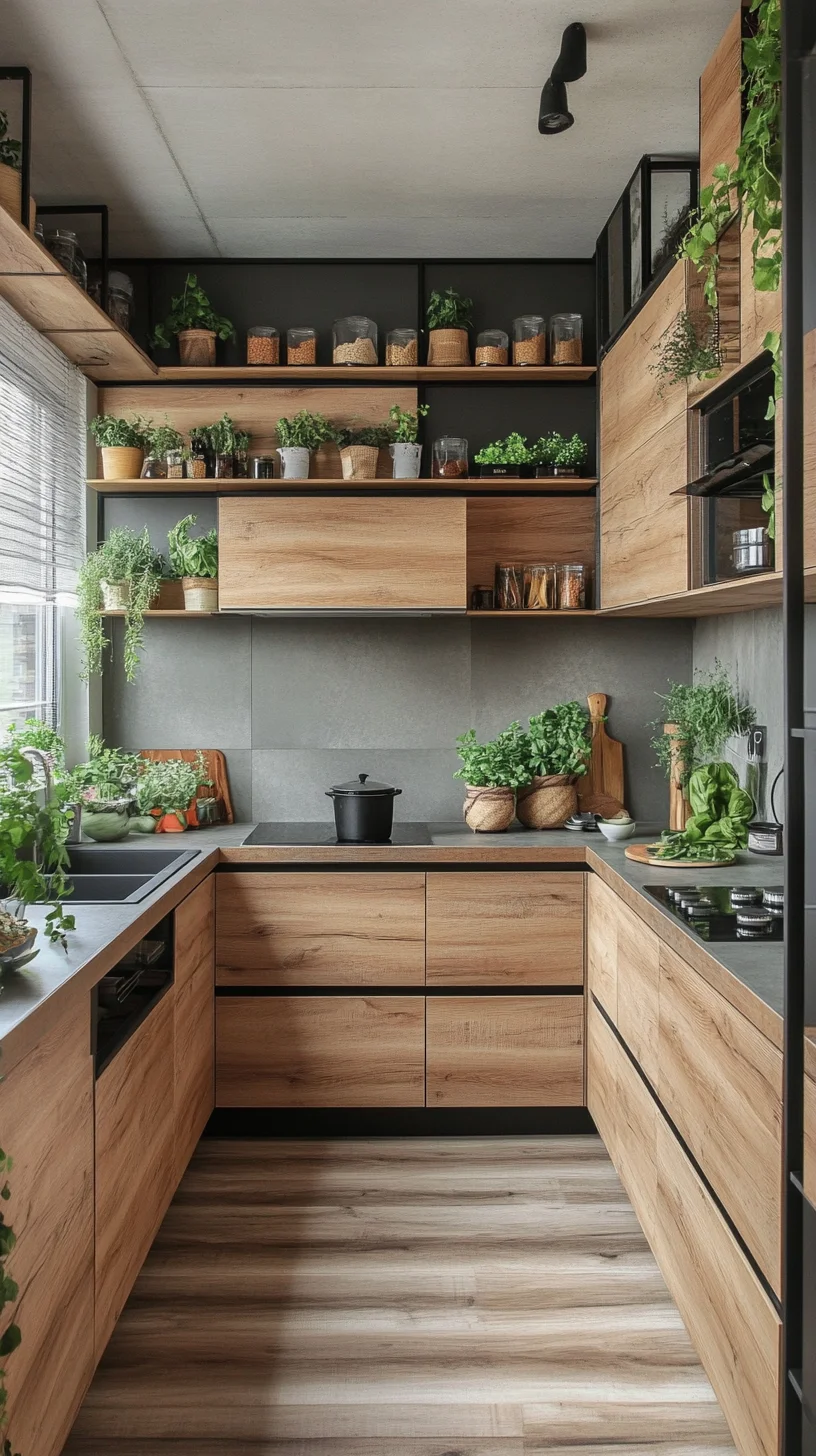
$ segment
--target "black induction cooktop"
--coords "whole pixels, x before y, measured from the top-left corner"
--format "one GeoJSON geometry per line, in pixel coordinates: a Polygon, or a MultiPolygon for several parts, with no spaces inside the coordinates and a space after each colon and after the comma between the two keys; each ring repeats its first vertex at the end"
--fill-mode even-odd
{"type": "MultiPolygon", "coordinates": [[[[295,822],[270,822],[258,824],[242,843],[246,845],[305,846],[327,846],[357,843],[338,839],[334,823],[326,822],[299,823],[295,822]]],[[[406,822],[393,824],[391,837],[386,843],[405,846],[431,845],[432,841],[427,824],[406,822]]]]}
{"type": "Polygon", "coordinates": [[[710,885],[700,886],[674,883],[670,886],[645,886],[646,892],[705,942],[780,941],[784,940],[784,894],[782,886],[763,887],[710,885]]]}

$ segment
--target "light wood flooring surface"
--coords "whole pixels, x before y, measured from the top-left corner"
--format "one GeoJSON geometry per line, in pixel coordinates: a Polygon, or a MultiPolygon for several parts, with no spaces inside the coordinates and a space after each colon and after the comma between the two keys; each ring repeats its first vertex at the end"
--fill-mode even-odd
{"type": "Polygon", "coordinates": [[[735,1452],[723,1417],[600,1138],[544,1138],[201,1142],[111,1340],[65,1450],[72,1456],[535,1456],[663,1456],[705,1456],[735,1452]]]}

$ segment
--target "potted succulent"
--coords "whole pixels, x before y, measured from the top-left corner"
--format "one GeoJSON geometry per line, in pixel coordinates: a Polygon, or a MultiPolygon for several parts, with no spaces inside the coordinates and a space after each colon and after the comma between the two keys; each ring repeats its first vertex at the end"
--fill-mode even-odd
{"type": "Polygon", "coordinates": [[[576,432],[570,439],[563,439],[559,435],[551,472],[555,477],[574,477],[579,475],[587,457],[588,451],[587,445],[576,432]]]}
{"type": "Polygon", "coordinates": [[[519,432],[511,432],[506,439],[491,443],[479,450],[474,457],[475,462],[479,467],[479,474],[483,477],[529,477],[532,469],[532,457],[525,438],[519,432]]]}
{"type": "Polygon", "coordinates": [[[155,833],[182,832],[187,829],[189,821],[195,823],[195,800],[199,786],[208,783],[203,758],[200,754],[195,764],[181,759],[147,760],[137,781],[135,791],[136,805],[140,822],[149,817],[155,821],[155,833]]]}
{"type": "Polygon", "coordinates": [[[137,415],[130,420],[109,415],[98,415],[91,420],[88,427],[100,451],[102,463],[102,479],[109,480],[138,479],[141,474],[145,451],[148,445],[152,428],[150,422],[137,415]]]}
{"type": "Polygon", "coordinates": [[[393,463],[393,479],[410,479],[419,477],[421,468],[422,446],[418,441],[419,420],[429,413],[429,405],[419,404],[415,412],[401,410],[401,406],[394,404],[389,411],[391,442],[389,448],[393,463]]]}
{"type": "Polygon", "coordinates": [[[88,742],[88,760],[74,768],[69,776],[74,797],[78,799],[82,812],[82,831],[85,836],[97,842],[113,842],[124,838],[130,833],[136,781],[143,763],[139,755],[117,748],[107,748],[99,735],[90,735],[88,742]]]}
{"type": "Polygon", "coordinates": [[[432,291],[427,308],[427,320],[429,335],[427,364],[434,366],[458,366],[470,364],[468,329],[472,323],[473,300],[463,296],[450,286],[444,292],[432,291]]]}
{"type": "Polygon", "coordinates": [[[140,476],[146,479],[182,478],[183,474],[185,453],[185,444],[183,436],[165,418],[165,423],[157,426],[149,425],[146,429],[146,453],[140,476]]]}
{"type": "Polygon", "coordinates": [[[541,830],[562,827],[577,809],[576,780],[587,772],[590,749],[590,722],[588,712],[576,700],[552,707],[529,719],[529,732],[525,735],[527,782],[518,792],[516,810],[519,821],[527,827],[541,830]]]}
{"type": "Polygon", "coordinates": [[[199,286],[196,274],[188,273],[182,292],[171,299],[170,311],[164,323],[155,327],[150,340],[152,348],[170,348],[170,335],[175,335],[178,340],[180,364],[187,366],[214,366],[216,361],[216,337],[224,341],[235,337],[234,327],[229,320],[216,314],[205,291],[199,286]]]}
{"type": "Polygon", "coordinates": [[[324,415],[302,410],[291,418],[282,417],[277,424],[278,452],[281,462],[283,479],[307,479],[309,475],[310,457],[321,445],[335,438],[335,431],[324,415]]]}
{"type": "Polygon", "coordinates": [[[71,817],[54,795],[41,803],[41,791],[32,763],[15,743],[0,748],[0,882],[3,898],[0,902],[0,964],[6,967],[19,965],[32,958],[37,931],[25,918],[26,906],[49,903],[45,933],[52,943],[67,946],[67,932],[75,928],[74,916],[66,914],[62,902],[70,888],[67,879],[68,858],[65,846],[71,817]]]}
{"type": "Polygon", "coordinates": [[[126,680],[134,681],[142,641],[144,615],[159,593],[164,559],[152,549],[147,528],[139,534],[130,528],[113,528],[106,540],[86,558],[79,570],[77,586],[77,615],[84,658],[82,679],[101,673],[103,652],[108,643],[105,633],[102,611],[123,611],[125,619],[123,658],[126,680]]]}
{"type": "Polygon", "coordinates": [[[466,783],[465,821],[474,832],[498,832],[507,830],[515,814],[516,791],[529,781],[527,741],[518,723],[514,722],[493,740],[480,745],[473,728],[457,738],[457,751],[463,766],[453,775],[466,783]]]}
{"type": "Polygon", "coordinates": [[[215,528],[195,538],[190,536],[190,527],[196,524],[196,515],[190,514],[178,522],[168,533],[169,561],[174,576],[181,579],[186,610],[197,611],[216,611],[218,607],[218,536],[215,528]]]}
{"type": "Polygon", "coordinates": [[[376,477],[380,448],[391,440],[391,431],[389,425],[379,426],[374,425],[355,429],[351,427],[337,427],[333,429],[333,437],[339,449],[343,479],[351,480],[360,479],[372,479],[376,477]]]}

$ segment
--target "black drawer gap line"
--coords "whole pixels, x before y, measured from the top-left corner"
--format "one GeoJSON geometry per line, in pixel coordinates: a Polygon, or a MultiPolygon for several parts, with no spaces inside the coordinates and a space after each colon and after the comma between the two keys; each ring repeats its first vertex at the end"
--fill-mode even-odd
{"type": "Polygon", "coordinates": [[[215,991],[216,997],[323,997],[352,996],[366,999],[391,996],[438,997],[567,996],[584,996],[583,985],[547,986],[430,986],[419,985],[397,986],[380,986],[368,984],[360,986],[274,986],[217,984],[215,991]]]}

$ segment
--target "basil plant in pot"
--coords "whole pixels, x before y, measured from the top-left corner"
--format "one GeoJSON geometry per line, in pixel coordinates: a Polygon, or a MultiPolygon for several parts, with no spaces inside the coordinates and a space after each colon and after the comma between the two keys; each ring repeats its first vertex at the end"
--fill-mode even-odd
{"type": "Polygon", "coordinates": [[[108,537],[83,563],[78,574],[76,610],[84,659],[81,675],[84,680],[101,673],[104,649],[110,645],[104,629],[103,611],[122,611],[125,619],[123,658],[126,680],[131,683],[135,677],[142,642],[144,614],[158,595],[162,578],[163,559],[151,546],[147,527],[140,534],[130,528],[113,528],[108,537]]]}
{"type": "Polygon", "coordinates": [[[195,525],[197,517],[191,513],[179,521],[168,533],[169,561],[173,575],[182,581],[185,609],[189,611],[218,611],[218,536],[215,528],[196,537],[190,536],[190,528],[195,525]]]}
{"type": "Polygon", "coordinates": [[[0,749],[0,966],[7,968],[21,965],[33,957],[37,930],[26,918],[26,907],[37,904],[49,904],[50,908],[45,918],[45,934],[52,943],[67,946],[67,932],[75,928],[74,917],[66,913],[62,902],[70,889],[67,878],[68,859],[65,847],[71,816],[55,795],[41,803],[42,791],[31,762],[17,745],[13,743],[0,749]]]}
{"type": "Polygon", "coordinates": [[[429,405],[419,404],[415,412],[405,411],[395,403],[389,411],[391,443],[389,449],[393,464],[392,478],[397,479],[415,479],[420,476],[422,452],[422,446],[418,441],[420,419],[429,413],[429,405]]]}
{"type": "Polygon", "coordinates": [[[562,827],[577,809],[576,780],[587,772],[590,750],[590,720],[586,708],[576,701],[570,701],[550,708],[530,718],[525,743],[528,783],[519,789],[516,811],[519,821],[527,827],[542,830],[562,827]]]}
{"type": "Polygon", "coordinates": [[[235,336],[235,328],[229,320],[215,312],[205,291],[200,287],[196,274],[188,273],[182,292],[171,299],[170,311],[164,323],[154,327],[150,342],[152,347],[168,349],[170,345],[169,335],[176,335],[178,342],[180,363],[185,366],[214,366],[216,361],[216,339],[229,340],[235,336]]]}
{"type": "Polygon", "coordinates": [[[436,290],[431,292],[427,308],[427,322],[429,334],[427,363],[431,366],[465,366],[470,364],[468,330],[473,320],[473,300],[461,295],[451,286],[442,293],[436,290]]]}
{"type": "Polygon", "coordinates": [[[291,418],[282,417],[277,424],[278,452],[281,462],[283,479],[308,479],[311,455],[322,445],[334,439],[336,432],[324,415],[302,410],[291,418]]]}
{"type": "Polygon", "coordinates": [[[69,776],[72,787],[72,797],[80,804],[82,833],[95,842],[113,842],[123,839],[131,832],[136,783],[143,764],[139,755],[119,748],[108,748],[99,735],[91,735],[87,741],[88,761],[73,768],[69,776]]]}
{"type": "Polygon", "coordinates": [[[508,828],[514,817],[516,806],[516,791],[528,782],[529,774],[526,738],[518,723],[514,722],[493,740],[480,745],[473,728],[457,738],[457,750],[463,766],[453,775],[466,783],[465,821],[474,832],[501,832],[508,828]]]}
{"type": "Polygon", "coordinates": [[[389,425],[375,425],[355,429],[351,427],[339,427],[334,429],[333,437],[339,449],[343,479],[349,480],[362,479],[371,479],[376,478],[380,448],[390,442],[391,432],[389,425]]]}
{"type": "Polygon", "coordinates": [[[145,452],[149,446],[152,429],[150,422],[138,416],[130,420],[109,415],[98,415],[90,421],[88,427],[100,451],[102,466],[102,478],[106,480],[120,480],[137,479],[141,477],[145,452]]]}

